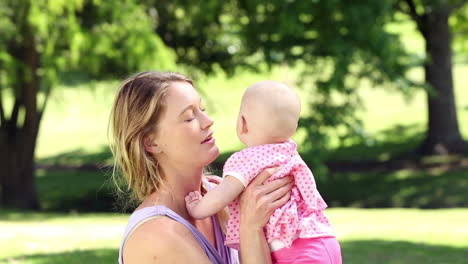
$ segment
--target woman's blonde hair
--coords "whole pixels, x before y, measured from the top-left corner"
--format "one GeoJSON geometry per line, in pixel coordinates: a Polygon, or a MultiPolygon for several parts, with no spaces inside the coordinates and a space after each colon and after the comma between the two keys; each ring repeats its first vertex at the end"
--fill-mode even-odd
{"type": "MultiPolygon", "coordinates": [[[[172,82],[189,82],[193,87],[193,81],[187,76],[172,72],[159,72],[149,71],[136,74],[123,81],[115,97],[109,122],[109,129],[110,147],[114,157],[114,164],[112,177],[117,190],[118,198],[125,209],[136,205],[153,192],[158,190],[163,183],[163,179],[158,167],[158,161],[144,149],[143,141],[145,137],[157,131],[159,118],[164,110],[164,96],[172,82]],[[127,186],[124,191],[122,186],[127,186]]],[[[228,216],[226,210],[222,210],[216,215],[224,231],[228,216]]],[[[206,188],[202,187],[202,193],[206,192],[206,188]]]]}
{"type": "Polygon", "coordinates": [[[143,142],[145,137],[157,131],[159,118],[164,110],[164,97],[171,83],[176,82],[187,82],[193,85],[193,81],[186,76],[178,73],[168,72],[159,72],[149,71],[136,74],[123,81],[116,95],[112,109],[109,122],[109,129],[110,147],[114,157],[113,180],[117,188],[119,194],[123,194],[128,193],[130,199],[125,199],[125,206],[131,206],[142,201],[145,197],[153,192],[158,190],[163,182],[158,166],[158,161],[149,153],[144,148],[143,142]],[[122,186],[126,186],[126,191],[123,190],[122,186]]]}

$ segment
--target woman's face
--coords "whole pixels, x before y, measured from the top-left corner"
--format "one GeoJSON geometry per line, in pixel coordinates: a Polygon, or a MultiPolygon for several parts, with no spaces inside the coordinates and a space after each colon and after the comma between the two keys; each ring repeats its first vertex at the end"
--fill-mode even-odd
{"type": "Polygon", "coordinates": [[[160,162],[166,163],[170,166],[179,166],[183,164],[193,166],[205,166],[215,160],[219,154],[219,150],[215,143],[212,127],[214,121],[206,114],[199,95],[191,84],[187,82],[179,81],[181,82],[173,82],[168,89],[164,99],[164,110],[158,122],[158,128],[154,140],[161,152],[156,155],[160,162]]]}

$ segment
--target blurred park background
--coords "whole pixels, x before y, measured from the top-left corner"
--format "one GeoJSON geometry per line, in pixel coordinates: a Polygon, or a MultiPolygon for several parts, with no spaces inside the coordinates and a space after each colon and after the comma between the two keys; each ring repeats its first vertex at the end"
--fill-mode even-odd
{"type": "Polygon", "coordinates": [[[129,214],[120,210],[115,201],[111,179],[112,159],[107,143],[107,124],[113,98],[120,80],[135,72],[145,70],[175,70],[192,77],[203,96],[208,112],[215,120],[215,137],[222,153],[210,169],[217,174],[230,153],[243,148],[235,133],[236,117],[241,95],[246,87],[256,81],[270,79],[284,82],[297,89],[303,104],[300,127],[295,137],[303,157],[313,170],[319,190],[331,208],[327,210],[342,245],[344,263],[466,263],[468,256],[468,50],[468,0],[384,0],[380,1],[298,0],[263,1],[259,0],[166,0],[0,0],[0,263],[116,263],[119,243],[129,214]]]}

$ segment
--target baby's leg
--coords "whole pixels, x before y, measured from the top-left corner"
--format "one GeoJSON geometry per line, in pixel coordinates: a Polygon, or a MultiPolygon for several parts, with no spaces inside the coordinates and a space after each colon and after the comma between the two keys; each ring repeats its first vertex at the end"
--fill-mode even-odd
{"type": "Polygon", "coordinates": [[[283,248],[277,251],[271,253],[272,259],[272,263],[277,264],[301,264],[305,263],[314,264],[342,264],[341,251],[340,246],[335,237],[319,237],[321,238],[296,239],[290,248],[283,248]]]}

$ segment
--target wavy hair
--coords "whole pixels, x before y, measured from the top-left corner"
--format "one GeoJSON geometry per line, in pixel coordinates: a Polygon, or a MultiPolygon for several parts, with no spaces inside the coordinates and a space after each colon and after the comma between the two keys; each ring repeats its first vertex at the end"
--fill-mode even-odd
{"type": "Polygon", "coordinates": [[[114,159],[114,164],[112,177],[119,194],[127,193],[130,197],[125,206],[130,206],[142,201],[146,196],[159,189],[163,181],[158,165],[158,161],[144,149],[143,138],[157,131],[159,118],[164,110],[164,97],[171,83],[180,81],[187,82],[193,85],[193,81],[185,75],[172,72],[159,72],[149,71],[136,74],[123,81],[115,97],[109,121],[109,136],[110,146],[114,159]],[[122,186],[126,186],[126,191],[123,190],[122,186]]]}

